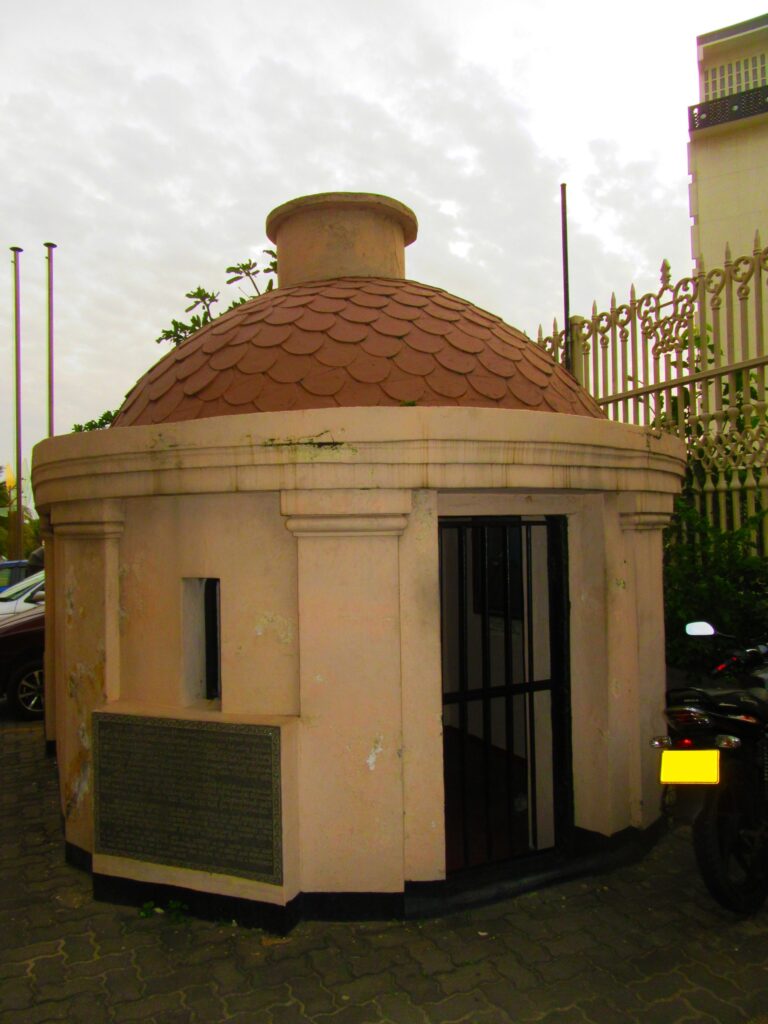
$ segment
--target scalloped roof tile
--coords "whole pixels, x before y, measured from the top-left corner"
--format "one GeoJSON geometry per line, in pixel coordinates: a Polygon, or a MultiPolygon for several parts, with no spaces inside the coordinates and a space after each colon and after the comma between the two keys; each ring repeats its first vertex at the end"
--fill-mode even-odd
{"type": "Polygon", "coordinates": [[[276,289],[229,311],[162,358],[131,390],[114,421],[115,426],[168,422],[249,412],[353,406],[456,405],[540,410],[604,418],[604,413],[567,371],[527,337],[492,314],[442,290],[408,280],[369,278],[342,278],[276,289]]]}

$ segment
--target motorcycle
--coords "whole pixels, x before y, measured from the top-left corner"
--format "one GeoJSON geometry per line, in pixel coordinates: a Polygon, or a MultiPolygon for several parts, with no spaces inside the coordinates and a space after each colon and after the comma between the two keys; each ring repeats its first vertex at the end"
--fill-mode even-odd
{"type": "MultiPolygon", "coordinates": [[[[693,841],[698,868],[711,895],[725,908],[741,915],[756,913],[768,897],[768,644],[758,644],[731,652],[719,661],[707,679],[698,685],[669,690],[665,712],[670,733],[651,739],[651,745],[662,750],[660,778],[663,785],[675,788],[681,805],[688,804],[688,815],[693,825],[693,841]]],[[[709,623],[689,623],[685,631],[692,636],[716,635],[709,623]]]]}

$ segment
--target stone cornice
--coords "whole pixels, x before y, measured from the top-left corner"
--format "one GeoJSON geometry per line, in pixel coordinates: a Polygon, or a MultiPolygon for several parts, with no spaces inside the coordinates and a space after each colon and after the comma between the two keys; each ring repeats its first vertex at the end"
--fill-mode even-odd
{"type": "Polygon", "coordinates": [[[676,495],[684,464],[683,444],[675,438],[637,427],[580,416],[490,409],[418,408],[344,409],[252,414],[147,427],[126,427],[53,438],[40,443],[34,452],[33,479],[37,505],[41,508],[64,502],[164,494],[350,489],[482,489],[639,491],[676,495]]]}

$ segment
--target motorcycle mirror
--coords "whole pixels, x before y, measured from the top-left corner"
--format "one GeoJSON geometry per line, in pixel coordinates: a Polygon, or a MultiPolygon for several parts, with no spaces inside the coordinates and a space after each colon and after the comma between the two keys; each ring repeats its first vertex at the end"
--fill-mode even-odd
{"type": "Polygon", "coordinates": [[[714,636],[716,631],[713,626],[709,623],[705,621],[698,621],[694,622],[686,623],[685,630],[686,634],[690,636],[714,636]]]}

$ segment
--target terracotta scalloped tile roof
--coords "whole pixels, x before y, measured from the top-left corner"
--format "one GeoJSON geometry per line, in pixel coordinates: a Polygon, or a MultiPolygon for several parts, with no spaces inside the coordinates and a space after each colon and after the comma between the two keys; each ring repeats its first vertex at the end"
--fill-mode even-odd
{"type": "Polygon", "coordinates": [[[229,311],[162,358],[130,391],[114,422],[118,426],[167,422],[249,412],[329,407],[421,405],[461,405],[560,412],[603,418],[604,414],[582,387],[538,345],[497,317],[439,289],[408,280],[369,278],[342,278],[277,289],[229,311]]]}

